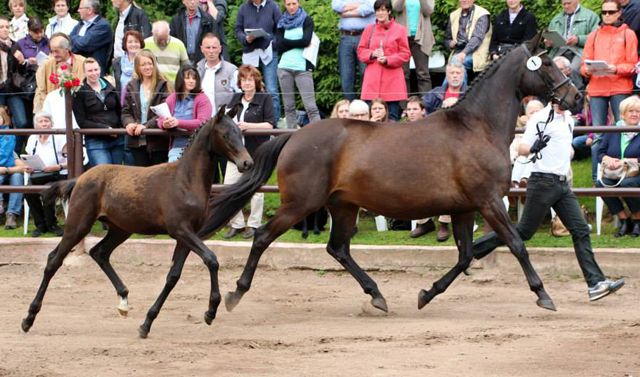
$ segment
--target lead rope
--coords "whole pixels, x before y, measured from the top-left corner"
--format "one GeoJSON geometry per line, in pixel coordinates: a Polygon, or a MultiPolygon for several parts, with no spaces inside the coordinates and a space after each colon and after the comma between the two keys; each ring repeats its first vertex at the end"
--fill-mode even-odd
{"type": "MultiPolygon", "coordinates": [[[[546,143],[550,140],[550,136],[543,134],[546,130],[548,124],[553,120],[554,116],[554,110],[552,105],[549,114],[545,122],[538,122],[536,125],[537,132],[536,135],[538,139],[542,142],[546,143]],[[540,124],[545,123],[541,131],[540,129],[540,124]]],[[[537,160],[542,159],[541,151],[536,151],[527,163],[535,163],[537,160]]]]}

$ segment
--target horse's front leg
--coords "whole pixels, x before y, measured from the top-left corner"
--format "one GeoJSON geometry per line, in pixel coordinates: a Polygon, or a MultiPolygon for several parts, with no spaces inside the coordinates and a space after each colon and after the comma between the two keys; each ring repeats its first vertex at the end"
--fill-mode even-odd
{"type": "Polygon", "coordinates": [[[212,321],[215,319],[218,307],[221,301],[221,295],[219,290],[218,277],[219,263],[215,255],[204,243],[197,235],[196,232],[189,229],[183,229],[180,231],[176,232],[175,237],[201,258],[209,270],[211,281],[211,288],[209,304],[209,309],[205,313],[204,318],[207,325],[211,325],[212,321]]]}
{"type": "Polygon", "coordinates": [[[419,294],[418,309],[422,308],[432,300],[437,295],[444,292],[460,273],[464,272],[470,265],[473,258],[472,250],[473,242],[473,234],[474,212],[452,216],[452,221],[454,238],[459,251],[459,258],[457,264],[440,279],[434,283],[432,287],[429,291],[421,290],[419,294]]]}
{"type": "Polygon", "coordinates": [[[147,338],[149,332],[152,324],[158,315],[166,299],[179,280],[184,264],[189,253],[190,249],[178,241],[172,259],[172,265],[169,271],[164,288],[148,312],[144,323],[139,327],[139,334],[140,338],[147,338]]]}

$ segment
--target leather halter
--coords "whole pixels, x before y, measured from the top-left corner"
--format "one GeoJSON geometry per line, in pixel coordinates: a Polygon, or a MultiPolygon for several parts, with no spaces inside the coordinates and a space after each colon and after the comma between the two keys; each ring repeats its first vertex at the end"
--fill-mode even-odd
{"type": "MultiPolygon", "coordinates": [[[[566,77],[564,80],[559,83],[555,84],[549,75],[541,69],[536,70],[547,87],[549,91],[549,95],[552,101],[558,104],[563,104],[568,105],[565,100],[565,98],[569,92],[568,91],[564,94],[562,98],[558,97],[555,92],[564,85],[569,84],[573,85],[571,82],[570,78],[566,77]]],[[[533,56],[526,45],[526,42],[521,45],[525,53],[529,59],[533,56]]],[[[544,55],[548,51],[544,50],[536,56],[544,55]]]]}

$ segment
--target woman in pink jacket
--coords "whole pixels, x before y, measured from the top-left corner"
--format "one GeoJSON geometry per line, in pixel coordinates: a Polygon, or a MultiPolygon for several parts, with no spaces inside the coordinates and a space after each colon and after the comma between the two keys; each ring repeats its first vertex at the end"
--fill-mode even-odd
{"type": "MultiPolygon", "coordinates": [[[[195,67],[191,66],[186,66],[181,68],[177,75],[175,88],[176,92],[169,95],[166,101],[172,116],[167,118],[159,118],[158,125],[160,129],[167,129],[178,128],[184,130],[195,130],[204,124],[212,116],[212,107],[209,98],[202,92],[200,76],[195,67]]],[[[189,136],[173,136],[170,142],[170,148],[168,156],[168,162],[173,162],[178,160],[181,156],[189,140],[189,136]]]]}
{"type": "Polygon", "coordinates": [[[367,65],[364,76],[361,97],[364,100],[370,101],[378,97],[387,102],[389,109],[389,118],[393,121],[397,121],[400,114],[399,100],[407,100],[407,91],[404,79],[403,64],[409,62],[411,55],[406,30],[402,25],[396,24],[391,15],[392,6],[390,0],[376,0],[374,6],[376,18],[376,23],[367,26],[362,34],[357,51],[359,59],[367,65]]]}

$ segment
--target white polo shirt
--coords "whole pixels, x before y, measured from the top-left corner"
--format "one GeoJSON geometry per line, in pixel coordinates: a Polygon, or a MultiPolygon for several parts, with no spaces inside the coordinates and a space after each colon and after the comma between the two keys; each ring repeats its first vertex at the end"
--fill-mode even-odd
{"type": "MultiPolygon", "coordinates": [[[[554,115],[553,119],[546,127],[543,135],[549,135],[551,138],[546,147],[540,152],[541,158],[533,163],[532,172],[548,173],[565,176],[569,173],[572,148],[574,121],[569,111],[564,111],[564,114],[559,114],[554,111],[554,115]]],[[[521,142],[526,144],[532,146],[537,138],[537,129],[536,124],[539,124],[540,131],[544,129],[544,124],[552,107],[548,104],[544,109],[534,114],[527,123],[526,129],[521,142]]]]}

